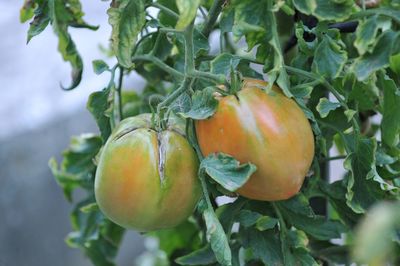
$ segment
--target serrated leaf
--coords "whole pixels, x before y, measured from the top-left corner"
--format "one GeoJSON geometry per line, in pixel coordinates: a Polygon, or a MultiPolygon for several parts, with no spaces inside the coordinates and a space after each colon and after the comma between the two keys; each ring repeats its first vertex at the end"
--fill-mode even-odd
{"type": "Polygon", "coordinates": [[[213,211],[208,208],[204,210],[203,215],[206,224],[207,230],[207,237],[217,260],[221,265],[228,266],[232,265],[232,256],[227,237],[225,233],[221,224],[213,211]]]}
{"type": "Polygon", "coordinates": [[[375,159],[375,155],[377,147],[376,139],[369,139],[362,137],[354,136],[355,146],[353,153],[349,154],[345,160],[344,165],[345,169],[349,170],[349,174],[346,178],[347,190],[346,196],[347,204],[355,213],[363,213],[375,202],[383,198],[384,194],[384,190],[381,190],[379,177],[376,172],[375,159]]]}
{"type": "Polygon", "coordinates": [[[376,37],[379,30],[385,30],[390,27],[391,24],[389,19],[387,19],[376,15],[361,21],[357,28],[356,33],[356,40],[354,41],[354,45],[357,49],[360,55],[364,55],[367,51],[371,52],[372,51],[376,41],[376,37]]]}
{"type": "Polygon", "coordinates": [[[378,70],[389,66],[389,58],[392,52],[392,48],[395,42],[399,35],[399,32],[396,33],[390,30],[388,30],[381,35],[374,48],[372,53],[367,53],[360,57],[355,60],[353,67],[356,76],[359,81],[366,80],[372,73],[378,70]]]}
{"type": "Polygon", "coordinates": [[[192,104],[191,109],[184,113],[181,113],[182,116],[186,118],[191,118],[196,120],[200,120],[205,119],[212,116],[215,112],[218,106],[218,100],[216,100],[213,94],[214,90],[214,88],[213,87],[209,87],[200,91],[196,91],[192,97],[192,104]]]}
{"type": "MultiPolygon", "coordinates": [[[[305,232],[315,238],[321,240],[328,240],[334,238],[340,238],[340,234],[345,231],[344,225],[338,221],[329,220],[322,216],[317,215],[309,216],[305,215],[305,213],[299,213],[289,205],[284,201],[279,203],[281,211],[283,215],[292,225],[301,230],[305,232]]],[[[309,203],[304,203],[303,208],[311,207],[307,204],[309,203]]]]}
{"type": "Polygon", "coordinates": [[[101,91],[95,92],[89,96],[87,104],[87,108],[91,113],[96,121],[102,136],[103,142],[106,142],[111,132],[110,119],[106,114],[106,113],[110,106],[109,101],[110,88],[106,88],[101,91]]]}
{"type": "Polygon", "coordinates": [[[104,72],[107,71],[111,70],[110,69],[107,63],[106,63],[102,60],[94,60],[92,63],[95,74],[99,75],[104,72]]]}
{"type": "Polygon", "coordinates": [[[111,41],[113,50],[118,60],[119,64],[126,68],[130,68],[132,64],[131,58],[133,49],[137,39],[137,36],[141,30],[145,23],[145,9],[144,0],[116,0],[106,13],[109,15],[109,23],[112,27],[112,32],[111,41]]]}
{"type": "Polygon", "coordinates": [[[216,258],[209,244],[198,250],[196,250],[191,253],[181,257],[178,258],[174,261],[180,265],[208,265],[216,262],[216,258]]]}
{"type": "Polygon", "coordinates": [[[229,191],[234,192],[245,184],[253,173],[257,170],[256,166],[250,163],[241,164],[234,158],[226,154],[220,153],[212,154],[203,159],[200,165],[200,171],[203,170],[215,181],[223,187],[229,191]]]}
{"type": "Polygon", "coordinates": [[[196,15],[198,7],[199,7],[201,1],[199,0],[176,0],[176,4],[179,11],[179,18],[175,28],[179,30],[183,30],[184,29],[192,22],[196,15]]]}
{"type": "Polygon", "coordinates": [[[255,229],[252,228],[244,230],[241,230],[243,245],[245,248],[249,248],[252,252],[254,259],[258,259],[262,261],[266,265],[284,265],[284,261],[283,256],[281,252],[281,245],[280,240],[275,233],[271,230],[261,232],[255,229]]]}
{"type": "Polygon", "coordinates": [[[92,179],[94,178],[93,173],[95,169],[95,165],[93,163],[93,159],[99,151],[101,146],[101,139],[97,136],[89,134],[91,135],[84,135],[77,137],[73,137],[71,140],[70,147],[63,154],[63,161],[59,166],[54,158],[50,159],[49,166],[58,184],[63,188],[66,199],[72,202],[72,193],[74,189],[80,186],[84,188],[89,186],[91,188],[92,179]]]}
{"type": "Polygon", "coordinates": [[[211,61],[211,72],[215,74],[221,74],[228,75],[233,67],[235,70],[238,65],[240,61],[240,57],[230,54],[224,53],[219,55],[211,61]]]}
{"type": "Polygon", "coordinates": [[[319,113],[322,118],[323,118],[327,117],[330,112],[340,107],[340,103],[336,102],[331,102],[326,98],[325,97],[320,99],[318,104],[316,107],[316,109],[319,113]]]}
{"type": "Polygon", "coordinates": [[[326,34],[321,42],[320,42],[315,51],[314,58],[312,65],[313,71],[322,76],[332,79],[336,78],[341,72],[347,60],[347,53],[339,44],[326,34]]]}

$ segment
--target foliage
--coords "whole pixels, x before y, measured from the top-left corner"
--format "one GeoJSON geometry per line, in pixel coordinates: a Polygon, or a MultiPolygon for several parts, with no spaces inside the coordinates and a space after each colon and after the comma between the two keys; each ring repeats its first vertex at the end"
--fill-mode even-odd
{"type": "MultiPolygon", "coordinates": [[[[68,245],[82,249],[95,265],[113,265],[124,230],[104,217],[95,204],[93,185],[97,156],[115,125],[123,118],[145,112],[155,112],[162,127],[173,114],[186,118],[188,138],[202,161],[199,173],[204,195],[189,223],[167,231],[153,232],[148,236],[159,240],[159,246],[151,244],[148,252],[141,257],[139,262],[148,261],[149,265],[311,265],[326,263],[346,264],[353,261],[369,263],[376,245],[380,253],[378,264],[399,262],[398,214],[398,203],[375,208],[366,216],[369,209],[378,202],[399,200],[400,172],[400,1],[375,1],[380,4],[367,10],[363,3],[370,1],[336,0],[233,0],[229,1],[169,0],[113,0],[107,12],[112,29],[111,50],[119,62],[112,68],[99,59],[92,63],[96,74],[111,73],[110,83],[105,88],[90,95],[87,107],[99,126],[99,136],[85,135],[73,139],[60,165],[52,158],[50,166],[67,199],[75,205],[71,218],[73,232],[66,237],[68,245]],[[276,82],[286,95],[296,101],[310,120],[316,139],[316,152],[313,165],[300,193],[289,200],[277,202],[258,202],[239,197],[233,202],[217,206],[214,199],[224,195],[233,196],[256,169],[250,162],[242,164],[224,153],[202,159],[193,130],[193,119],[205,119],[213,114],[218,104],[212,96],[217,92],[223,95],[226,91],[215,85],[225,84],[226,89],[235,89],[238,76],[266,78],[272,84],[276,82]],[[121,81],[135,72],[148,81],[142,94],[130,91],[121,81]],[[330,161],[343,158],[344,176],[331,183],[326,171],[330,161]],[[84,200],[77,200],[72,196],[77,189],[85,190],[84,200]],[[328,211],[320,211],[321,205],[313,204],[319,200],[328,205],[328,211]],[[335,146],[340,152],[339,156],[329,157],[329,152],[335,146]],[[211,31],[221,37],[215,43],[209,38],[211,31]],[[361,221],[361,225],[356,234],[354,228],[361,221]]],[[[80,0],[25,0],[21,13],[21,22],[31,20],[27,42],[51,25],[59,41],[58,48],[64,60],[72,65],[72,83],[67,89],[74,89],[81,81],[83,65],[81,57],[69,33],[69,27],[97,29],[84,21],[80,0]]]]}

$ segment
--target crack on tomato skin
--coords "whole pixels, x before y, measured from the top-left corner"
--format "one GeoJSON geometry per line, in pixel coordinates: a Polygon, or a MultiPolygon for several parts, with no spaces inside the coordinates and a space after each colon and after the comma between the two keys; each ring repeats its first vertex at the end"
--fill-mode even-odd
{"type": "Polygon", "coordinates": [[[122,131],[114,137],[113,141],[116,141],[120,139],[126,135],[135,131],[140,128],[136,127],[131,127],[133,128],[128,128],[122,131]]]}
{"type": "Polygon", "coordinates": [[[160,181],[160,182],[161,187],[164,183],[165,179],[165,170],[166,152],[166,148],[165,141],[162,135],[162,132],[157,132],[157,141],[158,163],[158,169],[160,181]]]}

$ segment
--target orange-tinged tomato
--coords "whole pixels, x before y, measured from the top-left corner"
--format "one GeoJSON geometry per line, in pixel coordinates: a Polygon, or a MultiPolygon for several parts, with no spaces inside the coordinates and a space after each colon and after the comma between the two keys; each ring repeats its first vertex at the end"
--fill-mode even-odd
{"type": "Polygon", "coordinates": [[[314,137],[309,123],[303,112],[295,102],[282,94],[276,86],[268,93],[263,90],[267,85],[265,81],[246,79],[243,83],[243,87],[237,94],[224,97],[218,97],[219,102],[218,107],[214,115],[208,119],[196,121],[196,131],[198,140],[202,153],[206,156],[212,153],[221,152],[231,155],[242,163],[251,162],[257,166],[257,170],[243,186],[236,192],[245,197],[258,200],[272,201],[288,199],[299,191],[311,164],[314,154],[314,137]]]}
{"type": "Polygon", "coordinates": [[[191,215],[200,197],[201,189],[197,176],[198,166],[198,159],[193,149],[181,132],[181,128],[176,125],[162,132],[158,132],[151,127],[150,115],[141,115],[123,120],[110,137],[102,151],[96,173],[95,184],[95,194],[97,202],[102,212],[110,219],[123,227],[140,231],[148,231],[173,227],[181,223],[191,215]]]}

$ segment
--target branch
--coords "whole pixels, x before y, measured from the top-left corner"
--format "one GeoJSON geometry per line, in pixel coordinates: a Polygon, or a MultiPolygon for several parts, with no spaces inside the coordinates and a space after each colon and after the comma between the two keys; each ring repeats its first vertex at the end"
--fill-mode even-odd
{"type": "Polygon", "coordinates": [[[184,78],[184,75],[178,71],[173,68],[169,66],[158,58],[154,56],[150,55],[136,55],[138,56],[134,56],[132,59],[133,62],[138,61],[147,61],[152,62],[166,72],[178,79],[181,80],[184,78]]]}
{"type": "Polygon", "coordinates": [[[204,36],[208,37],[219,15],[222,9],[222,6],[225,1],[226,0],[215,0],[211,8],[210,9],[208,17],[201,32],[204,36]]]}

